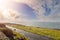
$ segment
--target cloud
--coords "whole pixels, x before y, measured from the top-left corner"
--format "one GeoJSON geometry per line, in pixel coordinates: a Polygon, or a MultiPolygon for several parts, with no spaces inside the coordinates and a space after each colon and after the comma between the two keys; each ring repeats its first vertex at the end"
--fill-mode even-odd
{"type": "MultiPolygon", "coordinates": [[[[26,14],[21,12],[18,12],[15,10],[11,12],[9,11],[10,15],[11,16],[10,19],[7,20],[13,19],[10,21],[17,20],[21,22],[21,21],[24,21],[25,22],[25,21],[32,21],[33,22],[33,21],[37,21],[38,22],[39,21],[39,22],[58,22],[59,21],[60,22],[59,20],[60,20],[60,3],[59,3],[60,1],[59,0],[57,1],[57,0],[30,0],[30,1],[29,0],[11,0],[13,2],[10,4],[11,7],[11,4],[12,4],[13,8],[15,4],[14,4],[16,2],[16,3],[22,3],[28,5],[31,9],[33,9],[33,11],[34,13],[27,13],[26,14]],[[33,18],[36,18],[34,20],[32,20],[33,18]],[[36,17],[33,15],[34,14],[36,15],[36,17]],[[30,14],[29,16],[28,14],[30,14]],[[24,16],[23,18],[22,16],[24,16]],[[32,18],[31,20],[30,18],[32,18]],[[29,19],[26,18],[29,18],[29,19]],[[29,17],[31,17],[29,18],[29,17]],[[27,14],[27,15],[26,15],[27,14]],[[27,16],[28,15],[28,16],[27,16]],[[34,16],[34,17],[33,16],[34,16]],[[29,19],[30,19],[30,20],[29,19]]],[[[17,4],[16,6],[18,6],[17,4]]],[[[13,9],[12,7],[11,9],[13,9]]],[[[32,12],[31,10],[30,12],[32,12]]],[[[8,6],[8,7],[10,7],[8,6]]],[[[19,4],[20,5],[20,4],[19,4]]],[[[20,6],[19,6],[20,7],[20,6]]],[[[14,8],[15,9],[15,8],[14,8]]],[[[26,9],[27,10],[27,9],[26,9]]],[[[1,17],[2,18],[2,17],[1,17]]]]}
{"type": "Polygon", "coordinates": [[[22,2],[27,4],[32,8],[33,8],[37,15],[36,15],[38,19],[36,20],[43,21],[54,22],[58,22],[59,21],[60,23],[59,19],[60,21],[60,15],[59,17],[60,12],[60,8],[59,4],[60,6],[60,1],[58,0],[29,0],[31,1],[27,0],[23,0],[18,2],[22,2]]]}
{"type": "Polygon", "coordinates": [[[5,11],[8,11],[6,13],[8,13],[10,15],[4,14],[6,12],[2,11],[0,12],[0,20],[1,22],[12,22],[12,23],[15,22],[15,23],[19,23],[19,22],[29,22],[29,20],[25,18],[20,17],[21,15],[24,15],[22,13],[19,13],[15,11],[10,9],[8,10],[7,9],[5,11]],[[3,15],[4,14],[4,15],[3,15]]]}
{"type": "Polygon", "coordinates": [[[30,6],[30,7],[34,9],[34,12],[37,12],[34,14],[38,14],[36,15],[38,18],[43,17],[44,10],[41,6],[41,2],[40,4],[41,0],[29,0],[31,1],[27,0],[23,0],[18,2],[21,3],[21,2],[26,4],[30,6]]]}
{"type": "Polygon", "coordinates": [[[3,15],[1,14],[2,12],[0,10],[0,19],[3,19],[3,15]]]}
{"type": "Polygon", "coordinates": [[[27,23],[28,19],[26,19],[19,16],[23,15],[24,15],[24,14],[16,12],[16,11],[11,10],[9,11],[11,18],[8,20],[20,22],[25,22],[26,21],[27,23]]]}

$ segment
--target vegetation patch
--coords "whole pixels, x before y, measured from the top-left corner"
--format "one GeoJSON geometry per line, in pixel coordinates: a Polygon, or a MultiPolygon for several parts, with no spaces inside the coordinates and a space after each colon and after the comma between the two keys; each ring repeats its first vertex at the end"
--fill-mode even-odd
{"type": "Polygon", "coordinates": [[[21,34],[16,32],[12,32],[14,33],[14,39],[17,40],[17,39],[20,40],[28,40],[28,38],[24,37],[25,36],[21,34]]]}
{"type": "Polygon", "coordinates": [[[44,28],[32,27],[24,26],[20,25],[22,26],[18,25],[12,25],[12,27],[18,28],[23,30],[26,31],[34,33],[39,35],[43,35],[49,37],[49,38],[53,38],[55,40],[60,40],[60,30],[57,30],[44,28]]]}

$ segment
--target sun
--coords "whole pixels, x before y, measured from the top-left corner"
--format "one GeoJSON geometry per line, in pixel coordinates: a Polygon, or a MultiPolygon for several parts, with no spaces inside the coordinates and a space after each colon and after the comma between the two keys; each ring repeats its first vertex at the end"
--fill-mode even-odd
{"type": "Polygon", "coordinates": [[[9,0],[0,0],[0,9],[2,10],[6,9],[6,7],[9,2],[9,0]]]}
{"type": "Polygon", "coordinates": [[[1,14],[6,18],[9,18],[10,16],[10,14],[7,7],[10,2],[10,0],[0,0],[0,11],[1,9],[2,13],[0,13],[1,14]]]}
{"type": "MultiPolygon", "coordinates": [[[[13,17],[12,15],[13,15],[13,13],[16,13],[16,11],[12,9],[13,7],[12,5],[16,5],[13,3],[18,0],[0,0],[0,9],[2,11],[2,13],[0,13],[0,15],[2,14],[4,18],[11,19],[13,17]],[[13,10],[13,12],[12,13],[10,13],[10,9],[12,9],[11,11],[13,10]],[[12,7],[12,8],[11,7],[12,7]]],[[[13,16],[15,17],[16,15],[13,16]]]]}

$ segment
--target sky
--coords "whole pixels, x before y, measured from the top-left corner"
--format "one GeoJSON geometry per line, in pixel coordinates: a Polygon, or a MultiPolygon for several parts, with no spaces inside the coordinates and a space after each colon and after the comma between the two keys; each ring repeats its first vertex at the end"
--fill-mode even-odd
{"type": "Polygon", "coordinates": [[[9,22],[22,23],[20,22],[24,23],[24,22],[28,24],[29,23],[30,25],[32,21],[32,23],[35,22],[60,22],[60,0],[3,0],[1,1],[0,2],[0,20],[4,22],[5,20],[5,22],[9,22]]]}

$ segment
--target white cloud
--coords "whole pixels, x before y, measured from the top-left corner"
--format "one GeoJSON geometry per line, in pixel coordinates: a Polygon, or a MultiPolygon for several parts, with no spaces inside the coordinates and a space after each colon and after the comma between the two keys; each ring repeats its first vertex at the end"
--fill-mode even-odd
{"type": "Polygon", "coordinates": [[[32,8],[36,10],[34,11],[36,11],[38,15],[36,16],[39,18],[43,18],[44,16],[43,17],[44,10],[41,6],[42,4],[41,0],[29,0],[31,1],[27,0],[20,0],[22,1],[18,0],[15,0],[16,3],[18,1],[20,3],[25,3],[31,7],[32,8]]]}
{"type": "MultiPolygon", "coordinates": [[[[60,23],[59,19],[60,21],[60,12],[56,13],[58,12],[55,13],[55,11],[59,10],[56,8],[60,8],[60,6],[58,5],[57,5],[53,8],[51,4],[52,4],[52,0],[45,0],[47,1],[43,0],[45,1],[41,0],[11,0],[12,2],[23,3],[27,4],[28,5],[35,10],[36,14],[36,15],[38,19],[34,20],[30,20],[23,18],[19,17],[22,15],[26,15],[25,14],[19,13],[15,11],[10,12],[10,17],[11,15],[10,19],[7,20],[10,20],[11,18],[11,22],[12,21],[16,20],[17,22],[17,20],[21,22],[23,21],[23,22],[27,21],[25,22],[30,21],[34,21],[47,22],[58,22],[59,21],[60,23]],[[48,16],[44,16],[45,10],[41,5],[44,5],[46,1],[46,4],[47,2],[48,7],[52,9],[51,14],[48,16]],[[16,17],[19,16],[18,18],[16,17]],[[55,8],[57,9],[54,9],[55,8]]],[[[2,14],[1,17],[0,18],[2,18],[2,14]]]]}
{"type": "Polygon", "coordinates": [[[21,13],[19,13],[15,11],[10,9],[8,10],[6,9],[6,12],[2,11],[0,12],[0,20],[1,22],[16,22],[17,23],[18,22],[19,23],[19,22],[29,22],[29,20],[27,19],[20,17],[22,15],[25,15],[21,13]],[[7,14],[7,13],[9,13],[7,14]],[[5,14],[4,13],[5,13],[5,14]],[[9,15],[8,15],[9,14],[9,15]]]}
{"type": "Polygon", "coordinates": [[[21,17],[20,16],[24,15],[24,14],[16,12],[17,11],[10,10],[12,11],[9,11],[11,18],[9,20],[11,19],[11,21],[23,22],[27,21],[26,22],[29,20],[21,17]]]}
{"type": "Polygon", "coordinates": [[[60,22],[59,19],[60,21],[60,15],[59,17],[60,12],[58,10],[60,10],[59,7],[60,9],[60,6],[59,5],[55,5],[53,8],[53,4],[52,6],[53,2],[52,0],[29,0],[31,1],[27,0],[23,0],[21,1],[17,0],[21,3],[22,1],[22,3],[26,3],[27,4],[34,9],[35,9],[36,13],[37,13],[37,17],[38,19],[36,20],[41,21],[45,22],[43,21],[48,22],[60,22]],[[44,16],[45,10],[41,5],[45,5],[45,2],[47,4],[50,9],[51,7],[51,14],[48,16],[44,16]]]}

